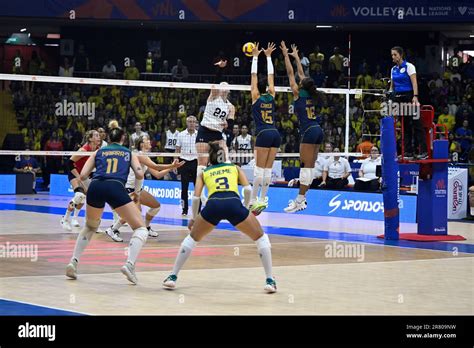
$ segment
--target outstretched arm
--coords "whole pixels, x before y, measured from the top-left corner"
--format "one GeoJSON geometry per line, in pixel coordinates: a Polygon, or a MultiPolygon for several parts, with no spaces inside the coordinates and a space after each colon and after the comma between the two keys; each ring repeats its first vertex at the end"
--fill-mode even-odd
{"type": "Polygon", "coordinates": [[[292,51],[292,52],[288,54],[293,57],[295,60],[297,66],[297,70],[300,81],[304,79],[305,77],[304,71],[302,66],[300,58],[298,52],[297,46],[294,44],[291,45],[292,51]]]}
{"type": "Polygon", "coordinates": [[[251,91],[252,103],[254,103],[259,97],[260,96],[257,85],[258,81],[257,73],[258,71],[258,55],[263,51],[259,49],[259,43],[255,43],[254,50],[253,48],[252,55],[253,55],[251,69],[251,91]]]}
{"type": "Polygon", "coordinates": [[[289,58],[288,50],[286,46],[284,41],[282,41],[280,47],[282,51],[284,57],[286,70],[287,70],[287,74],[289,79],[290,86],[292,90],[294,96],[298,96],[298,86],[296,83],[295,77],[294,75],[294,71],[289,58]]]}
{"type": "Polygon", "coordinates": [[[268,43],[267,49],[264,52],[267,58],[267,63],[268,89],[269,93],[273,96],[275,96],[274,77],[274,69],[271,56],[272,53],[275,49],[275,45],[272,41],[272,43],[268,43]]]}

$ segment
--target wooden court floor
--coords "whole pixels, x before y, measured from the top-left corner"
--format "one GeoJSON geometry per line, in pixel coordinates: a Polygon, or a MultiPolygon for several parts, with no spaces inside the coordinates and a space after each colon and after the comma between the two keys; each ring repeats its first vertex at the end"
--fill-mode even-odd
{"type": "MultiPolygon", "coordinates": [[[[32,251],[26,257],[0,256],[0,299],[93,315],[158,315],[231,314],[242,315],[273,314],[295,315],[360,314],[404,314],[411,315],[434,314],[474,314],[474,224],[450,222],[449,229],[468,238],[464,243],[419,243],[411,242],[400,245],[375,244],[372,237],[383,232],[383,223],[370,221],[274,213],[265,213],[259,218],[269,234],[272,245],[274,272],[278,287],[277,294],[265,294],[263,290],[265,276],[258,257],[255,244],[245,236],[224,225],[198,245],[179,276],[177,290],[168,291],[161,288],[161,283],[171,269],[180,244],[187,233],[184,220],[179,215],[179,206],[164,206],[152,225],[161,235],[157,238],[149,238],[137,264],[138,285],[132,286],[119,271],[126,259],[126,248],[132,232],[128,227],[123,228],[124,243],[115,243],[101,233],[95,235],[79,264],[79,279],[67,280],[63,272],[71,256],[78,230],[66,232],[59,225],[60,214],[67,203],[66,197],[34,196],[0,196],[0,246],[32,251]]],[[[102,229],[110,225],[110,220],[103,219],[102,229]]]]}

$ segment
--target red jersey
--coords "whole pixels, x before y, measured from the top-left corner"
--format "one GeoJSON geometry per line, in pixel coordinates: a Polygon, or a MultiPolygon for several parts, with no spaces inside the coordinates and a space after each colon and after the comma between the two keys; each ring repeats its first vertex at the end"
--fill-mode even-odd
{"type": "MultiPolygon", "coordinates": [[[[83,167],[90,156],[88,155],[81,157],[80,159],[75,162],[75,167],[78,172],[81,173],[83,167]]],[[[93,151],[90,145],[89,144],[85,144],[82,148],[84,150],[88,152],[92,152],[93,151]]]]}

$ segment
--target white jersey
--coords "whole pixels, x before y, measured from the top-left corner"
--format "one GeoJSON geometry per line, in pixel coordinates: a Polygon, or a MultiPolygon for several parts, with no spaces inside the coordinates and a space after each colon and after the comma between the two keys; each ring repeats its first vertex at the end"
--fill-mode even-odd
{"type": "MultiPolygon", "coordinates": [[[[128,188],[135,188],[135,182],[136,180],[135,173],[132,168],[131,166],[129,172],[129,173],[125,187],[128,188]]],[[[143,173],[147,173],[146,172],[148,169],[147,165],[141,164],[141,166],[143,173]]],[[[136,153],[143,153],[140,151],[136,153]]]]}
{"type": "Polygon", "coordinates": [[[164,148],[169,150],[173,150],[173,152],[176,148],[176,145],[178,137],[179,131],[177,130],[173,133],[168,129],[166,132],[166,143],[164,148]]]}
{"type": "Polygon", "coordinates": [[[224,122],[227,118],[229,114],[230,110],[231,103],[227,100],[225,100],[221,97],[216,97],[216,98],[207,102],[202,121],[201,120],[201,125],[209,129],[217,131],[222,132],[224,128],[224,122]]]}
{"type": "Polygon", "coordinates": [[[246,134],[248,135],[244,138],[242,135],[239,135],[236,139],[237,144],[235,145],[238,145],[237,151],[247,151],[252,149],[252,139],[251,135],[250,135],[246,134]]]}

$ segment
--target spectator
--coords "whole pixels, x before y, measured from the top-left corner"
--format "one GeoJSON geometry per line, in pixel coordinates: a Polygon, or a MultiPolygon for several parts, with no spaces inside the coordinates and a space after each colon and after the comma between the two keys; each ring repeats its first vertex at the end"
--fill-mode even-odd
{"type": "Polygon", "coordinates": [[[365,135],[364,135],[362,140],[363,140],[357,147],[356,151],[361,153],[366,156],[363,158],[365,158],[370,155],[371,155],[371,152],[373,149],[374,144],[371,143],[370,138],[369,136],[365,135]]]}
{"type": "MultiPolygon", "coordinates": [[[[36,175],[42,172],[41,171],[41,170],[36,159],[31,157],[28,155],[23,155],[25,156],[20,156],[19,160],[15,162],[15,166],[12,170],[16,173],[31,173],[33,177],[32,189],[33,193],[37,194],[36,193],[36,175]]],[[[30,149],[26,147],[25,151],[30,151],[30,149]]]]}
{"type": "Polygon", "coordinates": [[[463,80],[464,79],[469,80],[467,79],[474,80],[474,57],[470,57],[470,61],[467,65],[466,63],[462,71],[463,80]]]}
{"type": "Polygon", "coordinates": [[[77,53],[73,60],[73,64],[74,70],[76,74],[79,72],[88,72],[90,69],[89,63],[89,59],[85,51],[84,46],[85,45],[80,45],[77,53]]]}
{"type": "Polygon", "coordinates": [[[154,73],[158,73],[160,68],[160,64],[159,63],[162,56],[161,54],[161,50],[162,49],[158,48],[153,51],[153,71],[154,73]]]}
{"type": "Polygon", "coordinates": [[[136,122],[134,128],[135,128],[135,132],[131,135],[130,143],[132,149],[134,146],[134,145],[140,136],[144,135],[148,136],[148,133],[144,131],[142,131],[142,126],[140,122],[136,122]]]}
{"type": "Polygon", "coordinates": [[[456,140],[460,141],[461,151],[461,161],[466,161],[468,156],[468,154],[471,148],[472,140],[472,132],[469,128],[469,123],[467,119],[466,118],[463,122],[462,127],[458,128],[456,131],[456,140]]]}
{"type": "Polygon", "coordinates": [[[459,155],[461,152],[461,147],[459,143],[455,138],[455,137],[454,133],[450,132],[448,136],[449,146],[449,153],[451,157],[452,161],[453,161],[457,162],[459,159],[459,155]]]}
{"type": "Polygon", "coordinates": [[[296,142],[296,138],[292,133],[290,136],[289,134],[289,139],[287,143],[285,145],[285,152],[288,153],[296,153],[299,151],[299,147],[297,143],[296,142]]]}
{"type": "Polygon", "coordinates": [[[162,66],[159,71],[160,74],[170,74],[171,72],[170,67],[169,69],[169,64],[168,60],[164,60],[162,66]]]}
{"type": "Polygon", "coordinates": [[[74,67],[70,66],[68,58],[64,58],[63,63],[60,67],[59,70],[59,76],[64,77],[72,77],[74,72],[74,67]]]}
{"type": "Polygon", "coordinates": [[[455,116],[449,113],[449,109],[446,105],[443,110],[443,113],[439,115],[437,122],[439,124],[445,125],[447,128],[450,133],[454,130],[455,124],[456,123],[455,116]]]}
{"type": "Polygon", "coordinates": [[[343,67],[344,57],[340,54],[340,50],[339,47],[334,47],[334,53],[329,59],[329,77],[331,87],[333,84],[333,82],[337,81],[342,74],[343,72],[343,67]]]}
{"type": "Polygon", "coordinates": [[[102,71],[103,78],[113,79],[116,75],[116,68],[114,64],[113,65],[112,60],[108,60],[106,64],[103,66],[102,71]]]}
{"type": "Polygon", "coordinates": [[[38,55],[36,51],[33,51],[31,56],[31,60],[29,61],[28,68],[28,73],[31,75],[38,75],[40,71],[41,60],[40,60],[38,55]]]}
{"type": "Polygon", "coordinates": [[[135,61],[132,59],[130,62],[130,66],[127,67],[124,71],[124,79],[127,80],[138,80],[140,77],[140,73],[138,69],[135,64],[135,61]]]}
{"type": "Polygon", "coordinates": [[[324,87],[326,78],[326,74],[323,72],[322,68],[318,65],[317,64],[316,69],[312,75],[311,75],[314,81],[315,81],[315,85],[318,87],[324,87]]]}
{"type": "Polygon", "coordinates": [[[380,190],[380,177],[377,176],[377,166],[381,166],[381,160],[377,146],[373,146],[370,151],[370,157],[369,157],[363,161],[359,171],[359,176],[356,180],[354,188],[357,191],[367,191],[374,192],[380,190]]]}
{"type": "Polygon", "coordinates": [[[372,76],[371,76],[366,68],[365,67],[361,74],[357,76],[356,83],[356,88],[367,89],[373,88],[373,81],[372,76]]]}
{"type": "Polygon", "coordinates": [[[177,65],[173,66],[172,70],[171,71],[172,77],[174,81],[182,81],[187,79],[189,75],[188,69],[183,63],[181,59],[177,59],[177,65]]]}
{"type": "Polygon", "coordinates": [[[152,52],[148,52],[145,61],[145,72],[148,73],[152,73],[153,71],[154,63],[153,56],[152,52]]]}
{"type": "MultiPolygon", "coordinates": [[[[50,180],[50,175],[58,173],[60,168],[62,167],[61,162],[61,156],[46,156],[45,168],[43,168],[44,176],[44,184],[49,190],[50,180]]],[[[49,139],[46,143],[44,149],[46,151],[63,151],[63,144],[61,140],[60,140],[56,131],[53,131],[49,139]]]]}
{"type": "Polygon", "coordinates": [[[319,71],[323,71],[323,66],[325,57],[323,53],[320,52],[320,49],[318,45],[316,45],[314,51],[309,55],[310,67],[310,74],[312,75],[316,73],[319,67],[319,71]]]}
{"type": "MultiPolygon", "coordinates": [[[[323,179],[321,185],[329,189],[341,189],[345,188],[348,184],[348,178],[351,174],[351,168],[347,159],[343,158],[339,156],[335,156],[327,162],[324,168],[323,179]]],[[[334,151],[336,153],[340,152],[339,148],[335,148],[334,151]]]]}

